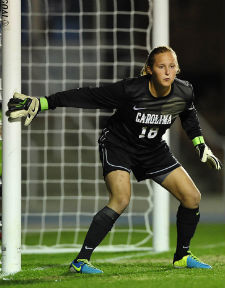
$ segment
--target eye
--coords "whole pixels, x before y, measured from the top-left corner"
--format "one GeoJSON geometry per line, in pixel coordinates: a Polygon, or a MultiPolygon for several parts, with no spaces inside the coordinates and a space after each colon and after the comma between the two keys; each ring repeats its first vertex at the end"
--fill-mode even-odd
{"type": "Polygon", "coordinates": [[[174,64],[170,66],[172,69],[173,69],[177,66],[174,64]]]}

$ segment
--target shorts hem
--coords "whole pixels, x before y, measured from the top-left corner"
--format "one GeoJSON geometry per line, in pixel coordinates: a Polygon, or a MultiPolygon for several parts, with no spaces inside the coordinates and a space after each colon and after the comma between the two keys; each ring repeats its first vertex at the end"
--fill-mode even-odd
{"type": "Polygon", "coordinates": [[[115,168],[117,167],[110,169],[110,171],[106,171],[102,170],[106,173],[103,173],[104,180],[106,176],[110,173],[114,171],[124,171],[130,174],[131,172],[132,171],[127,169],[123,168],[125,169],[119,167],[115,168]]]}
{"type": "Polygon", "coordinates": [[[162,171],[147,173],[141,177],[137,177],[135,176],[138,182],[149,179],[153,179],[155,177],[166,174],[170,172],[171,172],[177,168],[181,166],[181,164],[177,162],[173,165],[169,167],[162,170],[162,171]]]}

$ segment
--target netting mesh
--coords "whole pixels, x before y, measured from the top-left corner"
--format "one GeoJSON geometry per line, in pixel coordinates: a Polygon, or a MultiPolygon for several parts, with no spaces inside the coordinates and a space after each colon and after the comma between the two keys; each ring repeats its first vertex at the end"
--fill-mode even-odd
{"type": "MultiPolygon", "coordinates": [[[[132,0],[92,0],[61,0],[57,1],[49,0],[22,0],[22,89],[23,93],[34,96],[44,96],[60,91],[79,87],[100,85],[114,82],[123,78],[137,76],[140,72],[150,47],[151,16],[152,2],[147,0],[138,1],[132,0]]],[[[97,142],[101,129],[105,127],[106,120],[113,111],[107,110],[86,110],[70,108],[59,108],[53,111],[40,113],[30,127],[23,129],[22,136],[22,238],[23,247],[26,248],[30,245],[54,247],[79,247],[82,242],[84,234],[94,214],[107,203],[108,196],[102,175],[98,151],[97,142]]],[[[152,210],[152,193],[150,183],[146,181],[138,184],[132,180],[132,198],[129,206],[103,243],[109,247],[120,245],[135,247],[152,244],[148,242],[152,235],[149,222],[149,217],[152,210]]]]}

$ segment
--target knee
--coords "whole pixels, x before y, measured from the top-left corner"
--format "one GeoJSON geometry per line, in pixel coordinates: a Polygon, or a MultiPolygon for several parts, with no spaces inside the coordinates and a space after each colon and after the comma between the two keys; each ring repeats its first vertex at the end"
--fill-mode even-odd
{"type": "Polygon", "coordinates": [[[198,207],[199,207],[200,202],[201,198],[201,194],[199,190],[197,190],[187,195],[184,195],[181,200],[182,205],[187,208],[194,209],[198,207]]]}
{"type": "Polygon", "coordinates": [[[200,191],[196,191],[198,192],[194,194],[196,195],[193,196],[192,202],[193,206],[197,207],[195,208],[199,207],[199,206],[201,199],[201,195],[200,191]]]}
{"type": "Polygon", "coordinates": [[[121,211],[125,210],[129,204],[130,200],[130,195],[118,195],[111,197],[114,198],[110,200],[114,200],[112,201],[116,202],[117,206],[120,207],[121,211]]]}

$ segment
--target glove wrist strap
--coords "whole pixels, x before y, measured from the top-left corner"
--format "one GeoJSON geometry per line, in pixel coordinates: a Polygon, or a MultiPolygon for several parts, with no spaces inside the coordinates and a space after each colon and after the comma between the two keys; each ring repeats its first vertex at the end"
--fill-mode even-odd
{"type": "Polygon", "coordinates": [[[41,111],[48,110],[48,102],[46,98],[45,97],[41,97],[40,100],[41,111]]]}
{"type": "Polygon", "coordinates": [[[193,145],[196,146],[200,144],[206,143],[205,142],[203,136],[200,136],[196,137],[193,139],[192,140],[193,145]]]}

